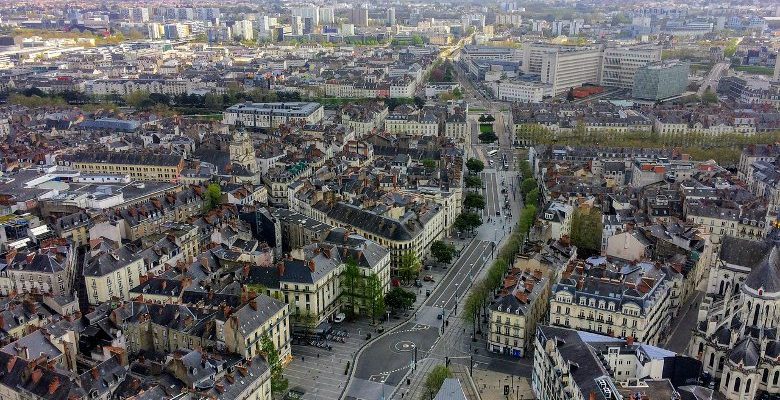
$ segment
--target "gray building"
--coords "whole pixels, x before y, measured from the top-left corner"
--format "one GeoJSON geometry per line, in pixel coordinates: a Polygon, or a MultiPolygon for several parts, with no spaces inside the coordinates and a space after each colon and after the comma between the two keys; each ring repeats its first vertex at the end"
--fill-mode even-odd
{"type": "Polygon", "coordinates": [[[652,63],[638,69],[634,78],[633,97],[637,99],[657,101],[681,95],[687,87],[690,68],[689,64],[679,61],[666,61],[662,62],[652,63]]]}

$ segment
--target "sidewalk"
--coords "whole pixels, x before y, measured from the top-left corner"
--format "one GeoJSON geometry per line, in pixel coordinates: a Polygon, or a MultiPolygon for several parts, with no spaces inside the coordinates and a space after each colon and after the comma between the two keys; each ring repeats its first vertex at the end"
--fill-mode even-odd
{"type": "Polygon", "coordinates": [[[510,400],[535,399],[534,395],[530,385],[530,379],[523,377],[511,376],[506,374],[478,369],[474,369],[474,382],[476,387],[482,400],[510,400]],[[509,386],[509,395],[504,395],[505,386],[509,386]]]}

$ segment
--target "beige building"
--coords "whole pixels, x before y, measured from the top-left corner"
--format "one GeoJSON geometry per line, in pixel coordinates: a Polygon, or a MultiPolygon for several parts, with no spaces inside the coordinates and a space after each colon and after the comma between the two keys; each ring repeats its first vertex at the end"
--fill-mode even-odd
{"type": "Polygon", "coordinates": [[[181,172],[184,168],[184,160],[181,156],[154,154],[140,154],[136,152],[123,153],[111,152],[90,152],[63,156],[58,162],[58,165],[69,167],[83,173],[92,174],[111,174],[128,175],[135,180],[148,181],[178,182],[181,172]]]}
{"type": "Polygon", "coordinates": [[[541,270],[520,270],[514,267],[504,279],[503,288],[500,293],[501,298],[491,304],[489,312],[490,329],[488,341],[489,349],[494,352],[512,355],[516,357],[524,357],[533,347],[533,340],[537,323],[546,316],[550,284],[550,278],[541,270]]]}
{"type": "Polygon", "coordinates": [[[670,308],[673,282],[668,274],[651,262],[642,262],[634,264],[616,265],[596,258],[593,264],[580,260],[569,263],[558,282],[553,286],[551,295],[549,321],[551,325],[559,326],[624,338],[631,337],[649,344],[659,343],[665,334],[671,318],[670,308]]]}
{"type": "Polygon", "coordinates": [[[248,359],[260,355],[262,346],[262,339],[265,334],[273,343],[282,361],[287,362],[291,357],[290,323],[289,319],[290,313],[288,305],[271,297],[261,294],[240,307],[225,317],[225,321],[219,321],[223,326],[223,339],[226,348],[248,359]]]}

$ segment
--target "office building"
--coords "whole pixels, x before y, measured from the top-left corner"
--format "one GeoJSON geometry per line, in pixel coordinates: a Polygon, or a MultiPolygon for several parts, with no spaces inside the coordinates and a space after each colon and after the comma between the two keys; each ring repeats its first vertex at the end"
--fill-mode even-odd
{"type": "Polygon", "coordinates": [[[148,38],[152,40],[157,40],[162,39],[165,33],[162,24],[158,23],[149,23],[147,26],[148,34],[148,38]]]}
{"type": "Polygon", "coordinates": [[[292,16],[291,19],[291,34],[294,35],[303,35],[304,33],[304,22],[302,17],[298,16],[292,16]]]}
{"type": "Polygon", "coordinates": [[[673,97],[678,96],[685,92],[688,82],[688,77],[690,69],[689,64],[678,61],[663,61],[665,62],[652,63],[638,69],[635,75],[633,90],[633,97],[638,99],[656,101],[673,97]]]}
{"type": "Polygon", "coordinates": [[[130,11],[130,20],[133,22],[148,22],[150,18],[149,8],[143,7],[139,7],[137,8],[132,8],[130,11]]]}
{"type": "Polygon", "coordinates": [[[613,87],[624,89],[632,89],[634,84],[634,77],[638,69],[648,64],[661,61],[661,48],[652,44],[647,46],[617,47],[608,47],[603,50],[600,77],[600,84],[604,86],[613,87]]]}
{"type": "Polygon", "coordinates": [[[392,26],[396,24],[396,12],[395,8],[391,7],[387,9],[387,24],[388,26],[392,26]]]}
{"type": "Polygon", "coordinates": [[[546,49],[541,52],[540,68],[541,82],[551,84],[553,88],[553,95],[563,94],[572,88],[581,86],[586,83],[594,83],[598,82],[601,54],[600,50],[593,48],[562,47],[555,49],[546,49]]]}

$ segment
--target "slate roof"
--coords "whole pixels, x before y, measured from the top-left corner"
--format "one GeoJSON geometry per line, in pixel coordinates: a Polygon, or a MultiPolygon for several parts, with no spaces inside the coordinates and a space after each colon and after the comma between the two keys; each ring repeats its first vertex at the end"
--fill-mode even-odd
{"type": "Polygon", "coordinates": [[[774,245],[767,256],[755,267],[751,271],[747,276],[744,283],[746,287],[756,290],[762,289],[767,293],[780,293],[780,248],[774,245]]]}

